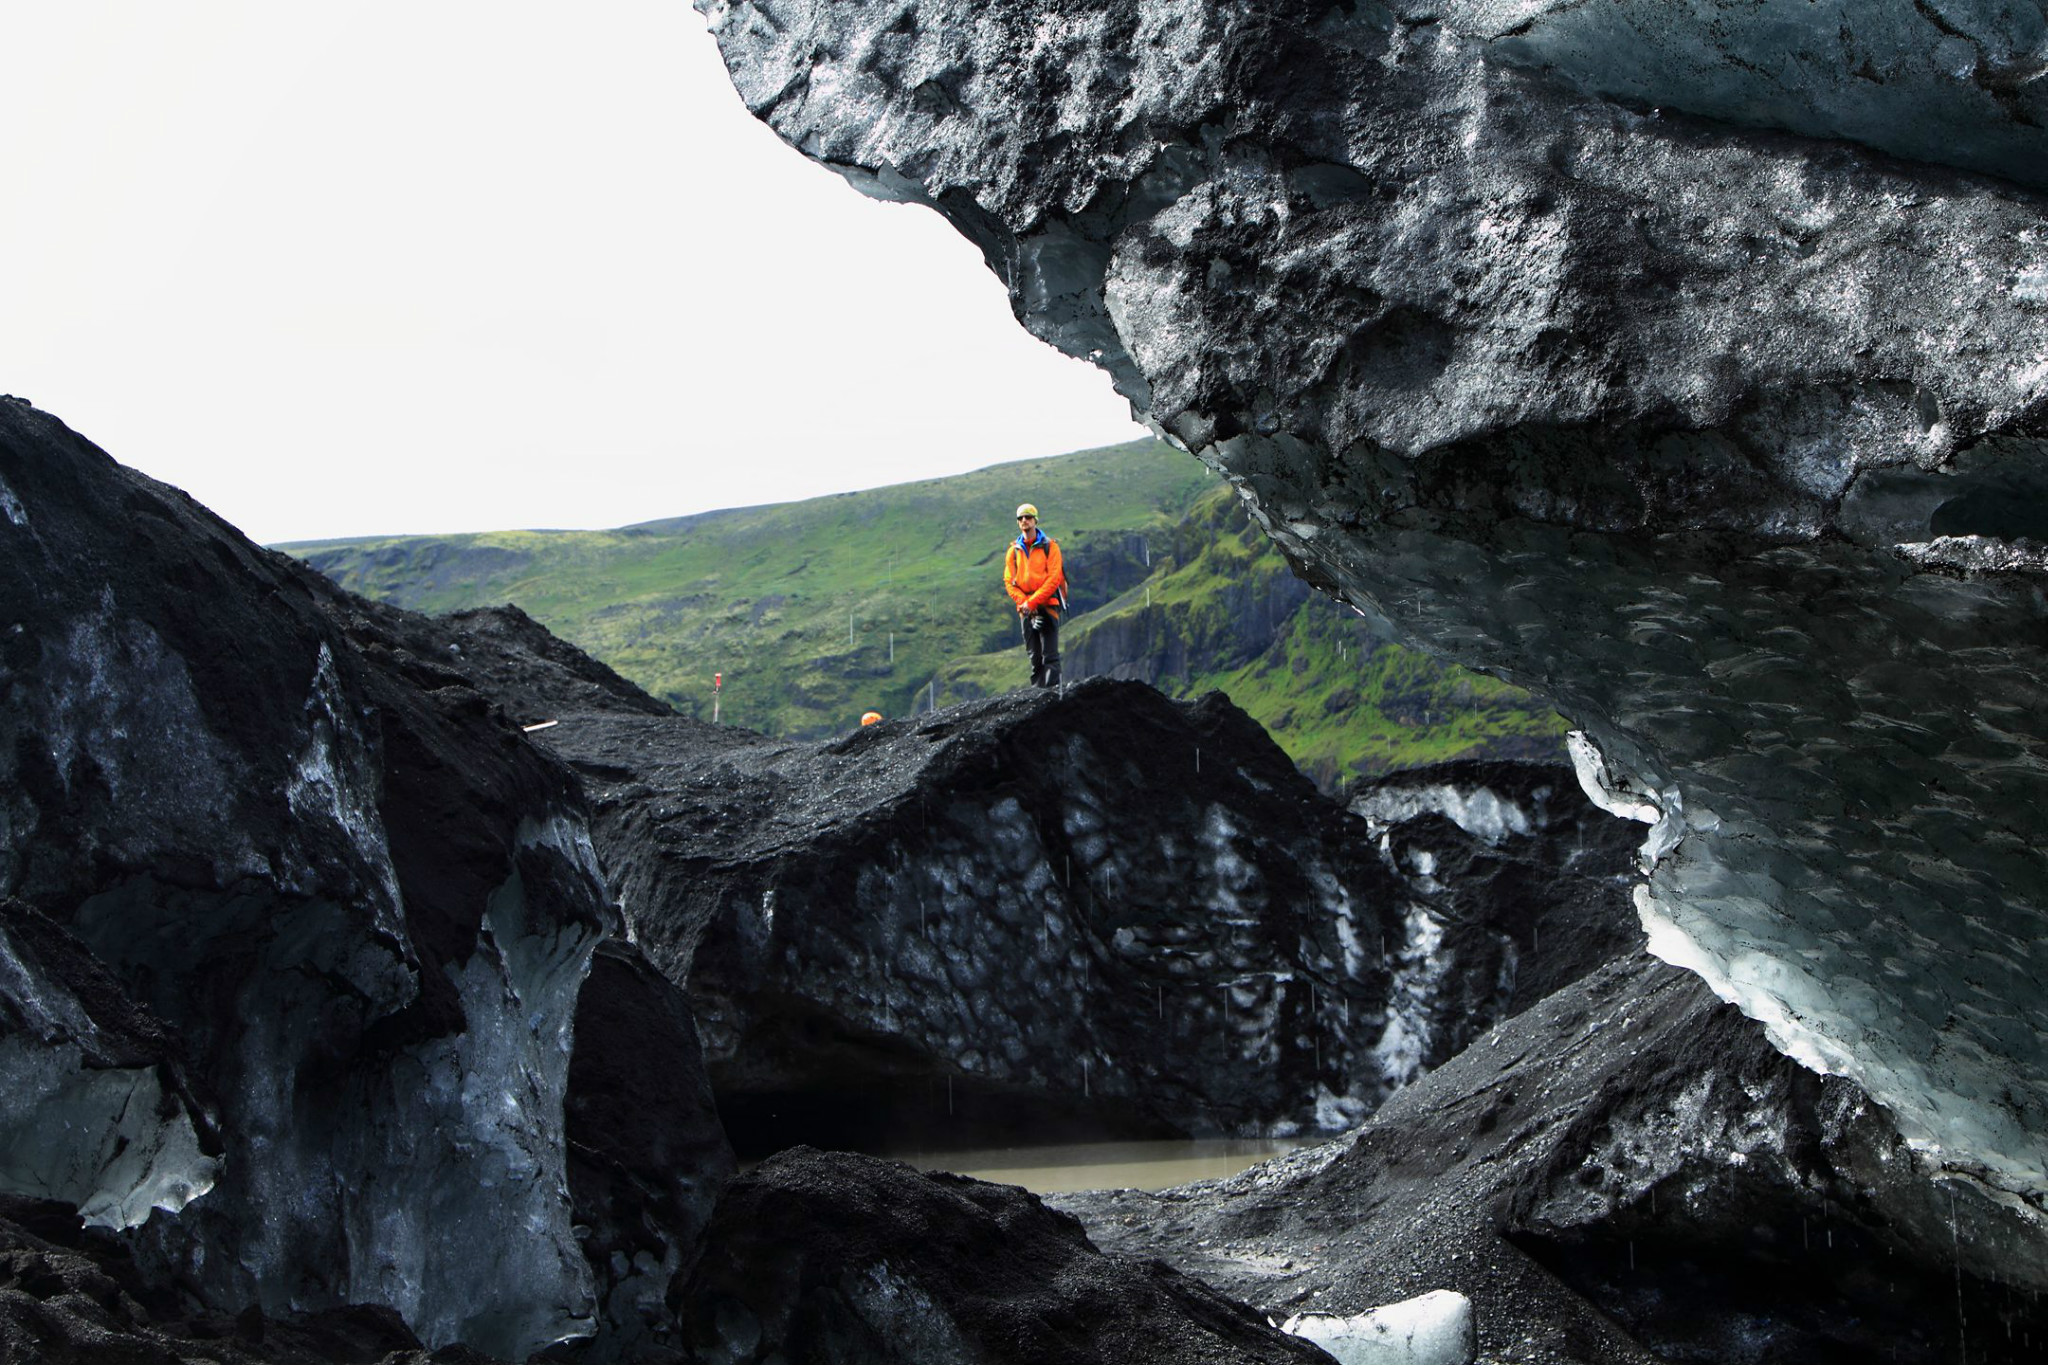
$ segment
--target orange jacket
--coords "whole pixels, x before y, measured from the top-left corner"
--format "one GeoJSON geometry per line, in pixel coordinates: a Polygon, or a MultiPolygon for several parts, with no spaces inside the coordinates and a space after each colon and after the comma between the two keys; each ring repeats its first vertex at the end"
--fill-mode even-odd
{"type": "Polygon", "coordinates": [[[1062,555],[1057,542],[1040,531],[1027,551],[1021,536],[1011,542],[1006,557],[1004,579],[1006,589],[1014,603],[1023,608],[1049,610],[1057,615],[1060,593],[1065,583],[1062,555]]]}

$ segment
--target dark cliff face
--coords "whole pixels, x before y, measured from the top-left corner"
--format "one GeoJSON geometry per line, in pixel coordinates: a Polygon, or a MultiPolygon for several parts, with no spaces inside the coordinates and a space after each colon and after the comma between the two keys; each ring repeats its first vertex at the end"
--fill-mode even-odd
{"type": "MultiPolygon", "coordinates": [[[[154,1284],[180,1284],[213,1308],[289,1315],[359,1302],[389,1306],[430,1346],[458,1340],[512,1356],[599,1328],[616,1277],[591,1264],[577,1238],[563,1128],[580,996],[595,945],[617,924],[588,837],[575,779],[493,710],[418,620],[349,598],[294,562],[256,547],[182,494],[123,469],[52,418],[11,399],[0,403],[0,893],[10,897],[0,931],[0,1049],[9,1153],[42,1151],[34,1135],[70,1125],[64,1150],[8,1170],[16,1192],[63,1201],[128,1236],[154,1284]]],[[[670,1239],[688,1248],[710,1196],[668,1190],[670,1239]]],[[[708,1180],[723,1174],[722,1138],[693,1149],[708,1180]]],[[[706,1102],[682,1076],[670,1112],[706,1102]]],[[[639,1047],[596,1025],[591,1049],[639,1047]]]]}
{"type": "Polygon", "coordinates": [[[1867,1084],[1935,1166],[1976,1172],[2037,1202],[2048,1190],[2048,1019],[2033,984],[2048,966],[2048,866],[2041,861],[2044,609],[2048,387],[2048,214],[2037,190],[1952,169],[2048,165],[2022,72],[2034,39],[2009,7],[1675,6],[1203,6],[1167,0],[858,6],[705,1],[740,94],[790,142],[872,194],[932,204],[980,246],[1034,333],[1109,370],[1141,416],[1226,473],[1305,578],[1431,648],[1547,694],[1589,735],[1585,757],[1653,827],[1644,911],[1656,952],[1697,970],[1795,1056],[1867,1084]]]}
{"type": "MultiPolygon", "coordinates": [[[[1342,1126],[1515,1007],[1518,974],[1543,978],[1538,878],[1497,877],[1498,851],[1454,826],[1402,829],[1403,860],[1383,850],[1376,830],[1321,796],[1258,728],[1220,696],[1177,704],[1138,684],[1089,683],[1058,695],[1024,691],[804,745],[650,713],[635,688],[549,659],[562,646],[517,612],[475,612],[445,623],[470,669],[512,711],[561,722],[536,737],[571,761],[591,787],[597,843],[641,945],[694,999],[723,1116],[742,1147],[769,1150],[796,1139],[884,1148],[1066,1133],[1246,1133],[1342,1126]],[[1436,860],[1476,872],[1469,880],[1414,870],[1436,860]]],[[[1600,939],[1634,936],[1626,898],[1627,842],[1610,838],[1552,892],[1600,939]]],[[[1558,824],[1621,825],[1579,797],[1569,771],[1546,770],[1558,824]]],[[[1521,834],[1540,842],[1550,823],[1532,804],[1521,834]]]]}

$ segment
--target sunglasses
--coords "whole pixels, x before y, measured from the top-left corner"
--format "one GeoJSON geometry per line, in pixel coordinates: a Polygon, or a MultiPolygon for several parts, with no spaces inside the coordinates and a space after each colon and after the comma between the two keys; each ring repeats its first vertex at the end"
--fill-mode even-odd
{"type": "Polygon", "coordinates": [[[1019,522],[1034,520],[1036,519],[1034,517],[1026,516],[1020,516],[1016,518],[1019,522]]]}

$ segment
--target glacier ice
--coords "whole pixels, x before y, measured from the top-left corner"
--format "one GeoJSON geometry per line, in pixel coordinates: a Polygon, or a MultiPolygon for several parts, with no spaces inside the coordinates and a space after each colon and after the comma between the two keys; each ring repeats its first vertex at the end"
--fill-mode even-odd
{"type": "Polygon", "coordinates": [[[1375,826],[1395,825],[1424,813],[1440,813],[1471,835],[1490,844],[1497,844],[1511,835],[1527,836],[1532,828],[1528,812],[1512,800],[1484,786],[1466,787],[1435,783],[1418,789],[1390,785],[1379,787],[1351,802],[1351,810],[1375,826]]]}
{"type": "Polygon", "coordinates": [[[0,1189],[75,1204],[87,1225],[123,1229],[142,1225],[156,1208],[175,1212],[213,1187],[219,1161],[205,1151],[183,1096],[163,1088],[165,1060],[131,1038],[116,1037],[94,1019],[89,1006],[26,945],[11,926],[0,922],[0,1189]]]}
{"type": "MultiPolygon", "coordinates": [[[[528,868],[517,867],[490,900],[477,950],[466,963],[448,968],[469,1025],[463,1032],[415,1045],[375,1106],[390,1117],[361,1131],[351,1165],[362,1174],[342,1202],[353,1293],[394,1307],[430,1345],[464,1342],[503,1355],[592,1334],[596,1309],[592,1273],[573,1236],[564,1166],[563,1111],[576,998],[599,935],[591,924],[561,923],[528,905],[528,868]]],[[[583,857],[589,845],[561,815],[522,824],[520,846],[583,857]]]]}
{"type": "Polygon", "coordinates": [[[1379,1057],[1384,1086],[1390,1091],[1411,1081],[1422,1072],[1433,1040],[1436,997],[1441,984],[1454,966],[1452,955],[1443,951],[1443,926],[1423,905],[1411,904],[1405,912],[1403,938],[1392,955],[1393,976],[1389,985],[1385,1025],[1372,1050],[1379,1057]]]}
{"type": "Polygon", "coordinates": [[[1469,1365],[1476,1355],[1477,1345],[1473,1304],[1465,1295],[1449,1290],[1434,1290],[1417,1297],[1352,1315],[1300,1314],[1281,1322],[1281,1329],[1317,1344],[1343,1365],[1469,1365]]]}
{"type": "Polygon", "coordinates": [[[177,1211],[212,1188],[219,1161],[201,1152],[197,1133],[182,1106],[162,1092],[153,1066],[113,1069],[95,1067],[77,1047],[37,1045],[15,1036],[0,1038],[0,1076],[6,1083],[0,1102],[0,1187],[16,1193],[74,1204],[85,1225],[121,1229],[139,1226],[156,1210],[177,1211]]]}
{"type": "Polygon", "coordinates": [[[1441,654],[1551,696],[1597,748],[1608,777],[1590,785],[1649,821],[1651,928],[1802,1057],[1852,1077],[1892,1111],[1933,1166],[2048,1200],[2048,1022],[2037,985],[2048,965],[2044,560],[2048,529],[2048,349],[2038,282],[2048,258],[2043,156],[2037,5],[1479,0],[1416,12],[1377,4],[1274,12],[1131,0],[1088,13],[917,0],[910,23],[849,7],[702,0],[742,98],[796,148],[945,214],[1005,279],[1026,328],[1105,367],[1142,418],[1224,474],[1304,578],[1441,654]],[[911,93],[944,76],[943,107],[911,93]],[[1036,65],[986,61],[1025,49],[1036,65]]]}

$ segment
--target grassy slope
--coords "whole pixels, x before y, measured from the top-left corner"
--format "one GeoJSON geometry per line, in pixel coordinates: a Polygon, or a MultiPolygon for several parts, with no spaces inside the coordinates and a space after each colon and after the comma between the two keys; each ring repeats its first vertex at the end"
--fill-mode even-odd
{"type": "Polygon", "coordinates": [[[862,493],[715,513],[602,532],[516,532],[355,540],[284,546],[351,589],[434,613],[509,601],[689,715],[710,716],[712,672],[724,672],[723,717],[774,734],[812,735],[847,729],[866,708],[897,715],[925,706],[934,677],[939,702],[1020,686],[1026,669],[999,578],[1015,502],[1040,503],[1078,578],[1065,645],[1070,658],[1095,655],[1182,697],[1219,687],[1269,728],[1302,767],[1324,783],[1465,755],[1556,755],[1564,723],[1520,691],[1372,638],[1349,610],[1305,591],[1215,478],[1195,461],[1156,443],[1141,442],[862,493]]]}
{"type": "Polygon", "coordinates": [[[433,613],[510,601],[687,714],[710,716],[712,673],[724,672],[723,716],[773,734],[808,734],[843,728],[869,707],[895,715],[910,710],[913,694],[949,660],[1007,644],[1016,629],[1001,588],[1001,558],[1017,501],[1035,500],[1069,555],[1116,559],[1130,535],[1164,534],[1215,480],[1200,464],[1149,441],[1060,457],[1013,463],[951,478],[787,504],[721,512],[605,532],[520,532],[328,542],[284,547],[353,590],[433,613]]]}

